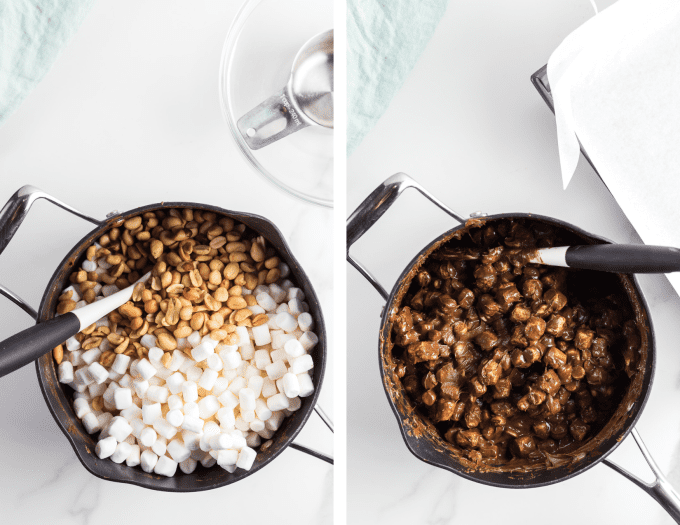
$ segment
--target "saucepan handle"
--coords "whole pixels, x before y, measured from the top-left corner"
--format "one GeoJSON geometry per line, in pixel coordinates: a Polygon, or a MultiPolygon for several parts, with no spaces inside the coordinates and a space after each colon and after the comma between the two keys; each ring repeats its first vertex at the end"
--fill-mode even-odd
{"type": "Polygon", "coordinates": [[[680,524],[680,497],[667,479],[661,471],[642,440],[637,430],[633,428],[631,433],[638,447],[655,476],[655,480],[651,483],[646,483],[631,473],[607,459],[602,462],[631,481],[643,490],[660,504],[673,519],[676,523],[680,524]]]}
{"type": "MultiPolygon", "coordinates": [[[[35,187],[26,185],[13,194],[0,212],[0,254],[3,252],[21,225],[33,203],[39,199],[46,199],[61,208],[81,218],[99,226],[101,221],[88,216],[35,187]]],[[[33,318],[37,320],[38,314],[27,302],[4,286],[0,285],[0,293],[21,308],[33,318]]]]}
{"type": "MultiPolygon", "coordinates": [[[[290,447],[310,455],[326,462],[332,465],[334,464],[334,459],[327,455],[305,446],[294,443],[290,443],[290,447]]],[[[318,403],[314,409],[317,414],[333,434],[334,431],[333,424],[330,418],[318,403]]]]}
{"type": "Polygon", "coordinates": [[[353,266],[368,280],[384,299],[388,300],[388,294],[373,275],[349,254],[350,247],[368,231],[397,199],[403,191],[409,188],[414,188],[433,203],[459,222],[463,223],[465,219],[449,208],[409,176],[403,173],[397,173],[387,179],[366,198],[352,214],[347,221],[347,260],[353,266]]]}

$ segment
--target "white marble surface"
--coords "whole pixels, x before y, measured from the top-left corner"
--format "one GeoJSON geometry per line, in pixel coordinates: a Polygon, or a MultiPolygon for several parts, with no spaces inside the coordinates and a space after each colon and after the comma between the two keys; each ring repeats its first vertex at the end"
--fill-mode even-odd
{"type": "MultiPolygon", "coordinates": [[[[236,149],[220,111],[217,83],[222,44],[240,1],[169,2],[156,0],[139,3],[98,2],[51,72],[0,130],[0,206],[22,185],[32,183],[98,219],[114,209],[122,211],[152,202],[176,200],[202,202],[263,215],[277,224],[310,277],[321,300],[332,341],[331,213],[285,196],[253,172],[236,149]]],[[[99,524],[122,523],[200,523],[243,522],[255,516],[270,517],[287,511],[283,523],[315,524],[332,522],[333,467],[290,448],[263,470],[234,485],[202,493],[172,495],[99,480],[84,470],[43,403],[33,364],[0,380],[0,503],[3,523],[99,524]]],[[[0,281],[36,307],[58,262],[92,226],[40,200],[0,259],[0,281]]],[[[0,298],[0,340],[31,325],[30,318],[4,298],[0,298]]],[[[297,441],[332,454],[332,436],[318,418],[313,415],[297,441]]],[[[332,350],[320,402],[332,416],[333,369],[332,350]]]]}
{"type": "MultiPolygon", "coordinates": [[[[589,166],[583,162],[566,192],[561,187],[553,117],[529,81],[530,75],[544,64],[558,43],[592,13],[588,0],[535,0],[462,2],[451,0],[447,13],[426,51],[383,118],[348,162],[348,214],[384,179],[399,171],[407,172],[463,216],[479,210],[489,213],[522,211],[557,217],[619,242],[634,242],[639,239],[616,203],[589,166]]],[[[602,464],[560,485],[531,490],[496,489],[476,484],[417,460],[405,447],[381,385],[377,355],[379,315],[384,303],[374,289],[348,264],[348,506],[348,523],[365,524],[544,523],[642,523],[658,525],[673,523],[658,505],[638,488],[602,464]],[[555,503],[562,503],[561,512],[550,511],[555,503]]],[[[680,300],[663,276],[643,276],[640,280],[650,306],[657,342],[657,364],[653,390],[637,427],[662,470],[676,487],[680,488],[680,364],[677,349],[677,327],[680,316],[680,300]]],[[[453,225],[452,220],[415,193],[406,193],[351,252],[390,289],[403,268],[424,245],[453,225]]],[[[651,475],[631,439],[626,439],[610,458],[649,480],[651,475]]],[[[602,8],[612,2],[597,2],[602,8]]]]}

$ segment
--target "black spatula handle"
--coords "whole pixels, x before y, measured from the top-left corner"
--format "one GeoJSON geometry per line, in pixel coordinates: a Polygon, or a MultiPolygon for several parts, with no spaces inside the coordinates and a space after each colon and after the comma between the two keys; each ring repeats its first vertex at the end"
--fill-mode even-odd
{"type": "Polygon", "coordinates": [[[668,273],[680,271],[680,249],[672,247],[660,246],[616,244],[603,244],[601,245],[573,246],[567,249],[565,256],[566,262],[569,267],[576,268],[597,270],[620,273],[668,273]]]}
{"type": "Polygon", "coordinates": [[[0,342],[0,378],[37,359],[79,332],[80,328],[80,321],[74,313],[70,312],[60,316],[33,326],[0,342]]]}

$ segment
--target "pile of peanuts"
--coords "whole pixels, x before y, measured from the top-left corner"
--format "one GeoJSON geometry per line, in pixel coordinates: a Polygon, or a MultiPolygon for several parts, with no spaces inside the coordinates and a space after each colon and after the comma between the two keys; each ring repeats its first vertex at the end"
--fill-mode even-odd
{"type": "Polygon", "coordinates": [[[203,210],[171,209],[148,212],[119,222],[87,249],[85,262],[70,277],[71,283],[60,297],[56,313],[63,314],[120,291],[151,270],[151,278],[135,285],[131,300],[53,350],[60,381],[75,389],[73,409],[89,434],[100,432],[95,452],[101,458],[171,477],[179,467],[186,474],[193,472],[199,462],[206,468],[217,464],[229,472],[252,468],[258,449],[266,449],[285,418],[301,407],[301,399],[314,393],[312,350],[318,342],[303,291],[287,278],[291,271],[264,239],[232,219],[203,210]]]}

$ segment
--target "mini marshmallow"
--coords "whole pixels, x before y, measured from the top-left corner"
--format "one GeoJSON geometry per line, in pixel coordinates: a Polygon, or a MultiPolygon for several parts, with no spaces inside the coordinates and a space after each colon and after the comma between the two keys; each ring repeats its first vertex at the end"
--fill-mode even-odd
{"type": "Polygon", "coordinates": [[[167,451],[174,460],[179,463],[189,458],[192,452],[179,440],[175,439],[168,443],[167,451]]]}
{"type": "Polygon", "coordinates": [[[272,332],[272,348],[276,350],[283,349],[286,343],[291,340],[295,340],[295,337],[282,331],[272,332]]]}
{"type": "MultiPolygon", "coordinates": [[[[256,419],[255,413],[254,410],[241,410],[241,418],[242,418],[244,422],[249,424],[256,419]]],[[[248,430],[248,428],[247,428],[243,430],[248,430]]]]}
{"type": "Polygon", "coordinates": [[[250,422],[250,429],[255,432],[261,431],[265,429],[265,425],[264,422],[257,418],[254,419],[254,420],[250,422]]]}
{"type": "Polygon", "coordinates": [[[193,416],[198,418],[199,416],[199,410],[198,405],[194,402],[188,402],[190,403],[185,403],[183,409],[183,413],[187,416],[193,416]]]}
{"type": "Polygon", "coordinates": [[[150,386],[146,393],[146,399],[155,402],[163,403],[167,402],[169,396],[169,392],[168,388],[160,386],[150,386]]]}
{"type": "Polygon", "coordinates": [[[304,310],[303,311],[302,302],[298,299],[293,299],[288,302],[288,306],[290,314],[297,318],[300,314],[302,314],[304,310]]]}
{"type": "Polygon", "coordinates": [[[221,467],[234,466],[237,462],[239,453],[235,450],[220,450],[218,454],[217,460],[217,464],[221,467]]]}
{"type": "Polygon", "coordinates": [[[220,427],[215,423],[210,421],[205,424],[204,431],[203,435],[199,443],[199,447],[202,451],[207,452],[210,450],[210,439],[221,432],[220,427]]]}
{"type": "Polygon", "coordinates": [[[306,372],[297,375],[299,383],[300,391],[298,395],[303,398],[311,395],[314,391],[314,387],[312,379],[310,375],[306,372]]]}
{"type": "Polygon", "coordinates": [[[101,365],[97,362],[93,362],[86,368],[91,377],[96,383],[100,384],[104,383],[109,376],[108,371],[101,365]]]}
{"type": "MultiPolygon", "coordinates": [[[[265,370],[266,370],[268,376],[271,380],[275,381],[281,378],[286,374],[287,370],[285,363],[282,361],[277,361],[267,366],[265,370]]],[[[306,371],[307,370],[302,370],[299,372],[306,371]]]]}
{"type": "Polygon", "coordinates": [[[202,433],[198,433],[187,430],[183,430],[181,434],[183,441],[185,445],[190,451],[194,451],[199,449],[199,445],[201,437],[202,437],[202,433]]]}
{"type": "Polygon", "coordinates": [[[252,332],[254,337],[255,345],[258,346],[262,346],[271,343],[271,336],[269,328],[266,324],[264,324],[252,328],[252,332]]]}
{"type": "Polygon", "coordinates": [[[140,464],[144,472],[150,473],[154,471],[154,467],[155,467],[158,461],[158,457],[155,453],[150,450],[146,450],[141,453],[140,464]]]}
{"type": "Polygon", "coordinates": [[[89,365],[99,360],[102,354],[101,350],[98,348],[93,348],[83,352],[81,356],[83,362],[89,365]]]}
{"type": "Polygon", "coordinates": [[[230,390],[227,390],[219,396],[218,401],[226,408],[233,409],[238,405],[239,401],[236,395],[230,390]]]}
{"type": "Polygon", "coordinates": [[[290,359],[293,359],[301,356],[305,354],[305,350],[301,343],[296,339],[293,338],[286,341],[283,347],[284,351],[288,355],[290,359]]]}
{"type": "Polygon", "coordinates": [[[241,411],[254,411],[256,404],[256,399],[255,393],[251,389],[246,387],[240,390],[239,395],[239,402],[241,411]]]}
{"type": "Polygon", "coordinates": [[[308,312],[304,312],[299,315],[297,319],[299,327],[303,332],[309,331],[313,328],[314,324],[312,316],[308,312]]]}
{"type": "Polygon", "coordinates": [[[241,354],[237,351],[233,352],[222,352],[220,355],[223,361],[225,370],[232,370],[236,369],[240,365],[242,361],[241,354]]]}
{"type": "Polygon", "coordinates": [[[299,288],[295,287],[288,288],[288,292],[287,296],[289,302],[290,301],[294,299],[298,299],[299,301],[303,301],[305,298],[304,292],[299,288]]]}
{"type": "Polygon", "coordinates": [[[140,464],[140,458],[141,450],[138,444],[131,444],[131,451],[126,460],[126,464],[128,467],[132,467],[136,466],[140,464]]]}
{"type": "Polygon", "coordinates": [[[300,386],[299,381],[296,375],[292,373],[288,372],[283,377],[283,387],[285,395],[289,398],[293,398],[298,396],[300,392],[300,386]]]}
{"type": "Polygon", "coordinates": [[[241,414],[235,419],[235,425],[236,429],[241,431],[245,431],[249,430],[249,423],[244,420],[241,414]]]}
{"type": "Polygon", "coordinates": [[[185,474],[190,474],[194,472],[197,467],[198,462],[194,458],[189,458],[179,463],[179,467],[181,471],[185,474]]]}
{"type": "Polygon", "coordinates": [[[132,382],[132,386],[135,392],[138,397],[143,398],[148,390],[150,386],[149,382],[145,380],[136,380],[132,382]]]}
{"type": "Polygon", "coordinates": [[[202,374],[202,370],[196,366],[192,365],[185,372],[187,380],[190,381],[197,382],[200,378],[202,374]]]}
{"type": "Polygon", "coordinates": [[[252,345],[245,345],[240,348],[239,352],[243,360],[244,360],[248,361],[252,359],[254,355],[255,349],[252,345]]]}
{"type": "Polygon", "coordinates": [[[141,421],[142,415],[142,409],[135,404],[131,404],[128,408],[124,409],[120,412],[120,416],[124,418],[130,422],[135,419],[140,419],[141,421]]]}
{"type": "Polygon", "coordinates": [[[136,367],[138,375],[144,380],[147,380],[156,375],[157,371],[156,367],[154,367],[147,359],[143,359],[138,362],[136,367]]]}
{"type": "Polygon", "coordinates": [[[223,433],[219,433],[219,434],[212,436],[209,441],[210,447],[214,450],[222,450],[231,448],[233,443],[233,438],[229,434],[223,433]]]}
{"type": "Polygon", "coordinates": [[[160,403],[156,402],[157,403],[148,404],[143,406],[142,409],[143,422],[148,425],[152,425],[156,420],[162,416],[162,409],[160,403]]]}
{"type": "Polygon", "coordinates": [[[218,377],[213,387],[212,392],[213,395],[218,396],[222,394],[229,386],[229,380],[224,377],[218,377]]]}
{"type": "Polygon", "coordinates": [[[63,290],[62,295],[69,293],[67,292],[71,292],[71,296],[70,299],[76,302],[80,301],[81,297],[78,290],[72,285],[69,286],[63,290]]]}
{"type": "Polygon", "coordinates": [[[211,417],[216,414],[220,407],[220,404],[218,400],[215,396],[210,395],[205,397],[198,402],[199,412],[199,416],[203,419],[207,419],[211,417]]]}
{"type": "Polygon", "coordinates": [[[234,412],[232,408],[222,407],[217,411],[217,417],[220,422],[220,426],[225,429],[233,429],[235,425],[235,416],[234,412]]]}
{"type": "MultiPolygon", "coordinates": [[[[218,377],[218,372],[212,369],[208,368],[203,371],[200,380],[199,378],[198,386],[208,391],[212,390],[213,387],[218,377]]],[[[199,406],[200,409],[200,403],[199,406]]]]}
{"type": "Polygon", "coordinates": [[[119,380],[118,384],[122,387],[129,388],[133,386],[134,380],[131,375],[127,374],[126,374],[119,380]]]}
{"type": "Polygon", "coordinates": [[[128,388],[118,388],[114,393],[113,397],[114,403],[116,410],[123,410],[129,408],[132,404],[132,391],[128,388]]]}
{"type": "Polygon", "coordinates": [[[179,395],[171,395],[168,399],[167,405],[169,410],[176,410],[174,409],[182,410],[184,403],[179,395]]]}
{"type": "Polygon", "coordinates": [[[187,338],[187,342],[193,347],[194,347],[198,346],[201,342],[201,336],[198,331],[193,331],[187,338]]]}
{"type": "Polygon", "coordinates": [[[240,430],[234,430],[229,433],[233,439],[233,443],[232,448],[236,450],[240,450],[246,446],[247,446],[246,441],[243,434],[240,430]]]}
{"type": "Polygon", "coordinates": [[[256,350],[254,356],[256,369],[257,368],[260,370],[265,370],[266,366],[272,363],[269,352],[266,350],[256,350]]]}
{"type": "Polygon", "coordinates": [[[305,350],[309,352],[318,342],[318,338],[314,332],[307,331],[302,334],[299,340],[305,350]]]}
{"type": "Polygon", "coordinates": [[[74,335],[66,340],[65,345],[67,350],[72,352],[73,351],[78,350],[82,347],[80,343],[75,337],[74,335]]]}
{"type": "Polygon", "coordinates": [[[247,327],[243,326],[237,326],[236,330],[236,334],[237,334],[239,338],[238,345],[240,347],[250,345],[250,336],[247,327]]]}
{"type": "Polygon", "coordinates": [[[67,355],[67,359],[72,363],[74,367],[80,366],[81,365],[85,363],[82,360],[82,353],[80,350],[76,350],[67,355]]]}
{"type": "Polygon", "coordinates": [[[193,381],[185,381],[182,385],[182,392],[183,398],[185,402],[193,402],[198,400],[198,395],[197,384],[193,381]]]}
{"type": "Polygon", "coordinates": [[[202,342],[201,344],[193,348],[191,352],[191,356],[196,362],[200,362],[206,359],[215,352],[215,347],[211,344],[207,342],[202,342]]]}
{"type": "Polygon", "coordinates": [[[274,381],[268,377],[263,378],[263,384],[261,394],[263,397],[268,398],[278,393],[276,385],[274,381]]]}
{"type": "Polygon", "coordinates": [[[209,368],[218,372],[222,370],[224,366],[222,359],[220,358],[218,354],[213,353],[207,357],[206,362],[209,368]]]}
{"type": "Polygon", "coordinates": [[[96,444],[95,449],[95,453],[100,459],[104,459],[111,456],[116,450],[118,443],[114,437],[111,436],[101,440],[96,444]]]}
{"type": "Polygon", "coordinates": [[[107,428],[108,434],[113,437],[119,442],[123,441],[132,433],[132,428],[128,422],[124,418],[120,417],[114,417],[110,423],[107,428]]]}
{"type": "Polygon", "coordinates": [[[169,390],[172,394],[176,394],[181,393],[184,382],[185,382],[183,374],[176,372],[170,376],[166,381],[165,385],[169,390]]]}
{"type": "Polygon", "coordinates": [[[286,364],[290,358],[283,349],[279,349],[277,350],[272,350],[270,354],[270,359],[271,357],[272,362],[278,361],[282,361],[286,364]]]}
{"type": "Polygon", "coordinates": [[[273,412],[288,408],[289,404],[289,401],[285,394],[280,393],[267,398],[267,404],[268,408],[273,412]]]}
{"type": "Polygon", "coordinates": [[[276,284],[270,284],[269,287],[269,293],[272,298],[276,303],[280,303],[287,299],[287,292],[280,286],[276,284]]]}
{"type": "Polygon", "coordinates": [[[140,342],[141,345],[148,349],[154,348],[156,345],[157,340],[156,336],[149,334],[145,334],[145,335],[141,337],[140,342]]]}
{"type": "Polygon", "coordinates": [[[173,351],[171,360],[167,368],[170,372],[177,372],[187,360],[186,354],[177,349],[173,351]]]}
{"type": "Polygon", "coordinates": [[[64,360],[59,364],[58,369],[58,378],[59,382],[66,384],[72,383],[74,380],[74,370],[73,365],[71,362],[64,360]]]}
{"type": "Polygon", "coordinates": [[[263,439],[267,439],[267,440],[271,439],[274,435],[275,431],[265,428],[265,430],[258,432],[258,435],[263,439]]]}
{"type": "Polygon", "coordinates": [[[288,409],[291,413],[292,412],[299,410],[300,407],[301,409],[301,399],[298,397],[291,397],[293,398],[289,398],[289,405],[288,409]]]}
{"type": "Polygon", "coordinates": [[[156,431],[149,427],[145,427],[141,432],[139,436],[139,442],[146,447],[152,447],[158,437],[156,431]]]}
{"type": "Polygon", "coordinates": [[[262,399],[257,399],[256,404],[255,411],[257,418],[263,421],[267,421],[272,415],[272,411],[269,408],[266,401],[262,399]]]}
{"type": "MultiPolygon", "coordinates": [[[[261,439],[259,435],[255,432],[250,432],[246,438],[246,445],[251,448],[255,448],[261,445],[261,439]]],[[[264,428],[264,424],[262,424],[263,430],[265,430],[264,428]]]]}
{"type": "Polygon", "coordinates": [[[265,421],[265,427],[271,431],[275,431],[279,429],[285,417],[283,413],[279,411],[273,411],[271,417],[265,421]]]}
{"type": "Polygon", "coordinates": [[[181,427],[184,430],[190,431],[195,433],[199,433],[203,430],[204,424],[204,420],[196,416],[187,414],[185,413],[181,427]]]}
{"type": "Polygon", "coordinates": [[[178,463],[172,459],[166,456],[161,456],[153,469],[154,473],[165,476],[170,477],[174,476],[177,469],[178,463]]]}
{"type": "Polygon", "coordinates": [[[85,415],[91,412],[91,408],[89,402],[83,398],[78,398],[80,399],[75,399],[73,404],[74,406],[74,411],[76,415],[79,419],[83,419],[85,415]]]}
{"type": "Polygon", "coordinates": [[[182,411],[178,409],[173,409],[167,413],[165,418],[168,423],[175,427],[180,427],[182,424],[184,419],[184,415],[182,411]]]}
{"type": "Polygon", "coordinates": [[[242,377],[236,377],[230,384],[227,390],[231,392],[235,395],[239,395],[238,394],[242,388],[246,387],[247,383],[246,379],[242,377]]]}
{"type": "Polygon", "coordinates": [[[260,292],[255,297],[258,305],[262,307],[265,311],[270,312],[275,310],[277,306],[276,302],[269,294],[265,292],[260,292]]]}
{"type": "Polygon", "coordinates": [[[126,442],[121,442],[117,444],[115,451],[111,456],[110,459],[114,462],[119,464],[126,460],[132,451],[132,448],[130,444],[126,442]]]}
{"type": "Polygon", "coordinates": [[[156,366],[161,364],[161,360],[164,354],[163,350],[157,347],[151,347],[148,352],[148,358],[150,362],[156,366]]]}
{"type": "MultiPolygon", "coordinates": [[[[283,303],[278,306],[275,312],[276,314],[283,313],[289,313],[289,308],[287,304],[285,303],[283,303]]],[[[278,322],[277,325],[278,327],[278,322]]]]}
{"type": "Polygon", "coordinates": [[[117,354],[112,365],[110,366],[111,370],[117,373],[121,374],[125,374],[127,370],[129,364],[132,358],[123,354],[117,354]]]}
{"type": "Polygon", "coordinates": [[[153,427],[159,435],[169,440],[177,433],[177,428],[170,423],[164,418],[159,418],[154,422],[153,427]]]}
{"type": "Polygon", "coordinates": [[[101,292],[104,297],[107,297],[116,293],[121,290],[115,285],[113,284],[111,285],[106,285],[102,287],[101,292]]]}
{"type": "Polygon", "coordinates": [[[206,468],[210,468],[216,464],[217,460],[211,456],[212,455],[206,453],[200,461],[201,465],[206,468]]]}
{"type": "Polygon", "coordinates": [[[150,449],[159,456],[163,456],[166,452],[167,444],[167,440],[165,437],[159,436],[150,449]]]}
{"type": "Polygon", "coordinates": [[[249,378],[247,387],[254,392],[255,398],[260,397],[264,381],[264,378],[258,375],[257,376],[253,376],[249,378]]]}
{"type": "Polygon", "coordinates": [[[238,459],[236,463],[236,466],[245,470],[248,471],[250,470],[254,462],[257,455],[256,451],[248,446],[242,448],[238,456],[238,459]]]}
{"type": "Polygon", "coordinates": [[[308,371],[312,369],[314,365],[314,363],[311,355],[306,354],[294,359],[291,363],[290,371],[294,374],[300,374],[308,371]]]}

